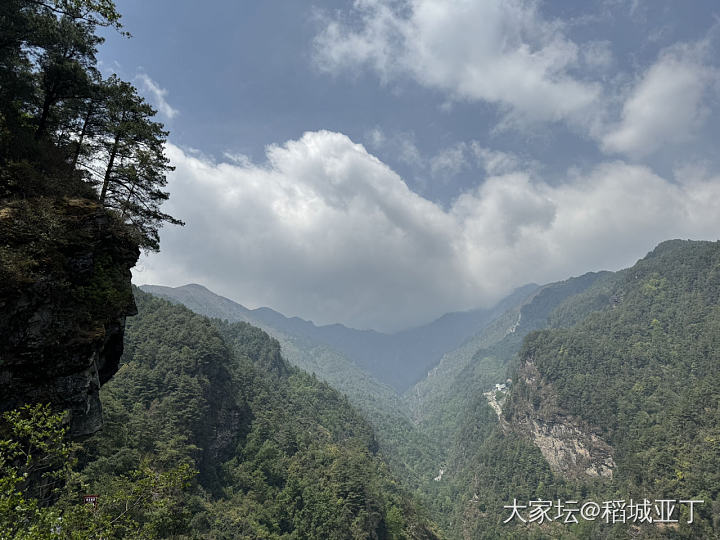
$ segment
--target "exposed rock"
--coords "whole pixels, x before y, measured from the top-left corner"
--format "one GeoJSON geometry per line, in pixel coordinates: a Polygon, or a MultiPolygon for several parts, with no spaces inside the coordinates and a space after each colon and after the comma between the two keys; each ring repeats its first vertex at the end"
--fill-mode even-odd
{"type": "Polygon", "coordinates": [[[508,431],[510,427],[508,423],[505,419],[502,413],[502,408],[508,394],[504,392],[500,392],[501,396],[500,400],[498,400],[498,392],[495,390],[491,390],[482,394],[488,401],[488,403],[497,415],[499,423],[504,431],[508,431]]]}
{"type": "Polygon", "coordinates": [[[592,427],[565,413],[558,406],[556,396],[551,385],[541,377],[532,360],[526,360],[519,372],[518,387],[513,394],[512,416],[509,423],[501,422],[505,429],[513,429],[527,435],[541,451],[553,471],[570,478],[593,477],[612,477],[615,464],[613,457],[613,449],[595,433],[592,427]]]}
{"type": "Polygon", "coordinates": [[[103,425],[98,390],[117,370],[122,351],[125,317],[136,312],[130,284],[130,270],[139,256],[138,247],[125,228],[95,202],[87,199],[39,198],[0,202],[0,412],[30,402],[49,402],[57,408],[69,411],[70,433],[76,437],[96,432],[103,425]]]}

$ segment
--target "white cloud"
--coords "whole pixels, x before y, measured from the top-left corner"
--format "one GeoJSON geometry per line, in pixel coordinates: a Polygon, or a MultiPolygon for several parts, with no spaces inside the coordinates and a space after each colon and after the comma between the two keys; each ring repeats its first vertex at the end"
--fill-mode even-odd
{"type": "Polygon", "coordinates": [[[377,126],[366,134],[366,139],[372,149],[385,154],[390,153],[400,161],[405,164],[416,168],[421,168],[425,166],[425,161],[415,143],[415,138],[413,133],[407,132],[398,132],[391,134],[387,134],[377,126]]]}
{"type": "Polygon", "coordinates": [[[393,329],[428,320],[448,311],[487,305],[522,283],[552,281],[590,270],[628,266],[659,242],[672,237],[716,238],[720,227],[720,177],[688,177],[678,184],[659,177],[647,168],[619,162],[601,164],[585,174],[568,177],[562,184],[540,182],[521,170],[493,177],[458,198],[447,210],[413,192],[394,171],[343,134],[321,131],[267,149],[267,164],[215,163],[169,144],[168,154],[177,169],[170,176],[168,212],[187,221],[186,228],[166,228],[162,234],[162,253],[143,260],[136,282],[176,285],[195,281],[250,307],[264,305],[321,323],[342,322],[358,327],[393,329]]]}
{"type": "Polygon", "coordinates": [[[419,0],[355,0],[352,15],[359,17],[359,24],[347,24],[336,19],[326,20],[326,29],[316,37],[316,61],[322,69],[335,72],[364,65],[373,69],[385,82],[405,74],[422,85],[443,91],[452,99],[495,103],[506,114],[504,124],[531,121],[568,121],[585,124],[600,93],[600,86],[574,77],[568,72],[579,64],[577,45],[565,37],[559,23],[545,20],[537,9],[537,2],[522,0],[490,0],[482,2],[419,0]]]}
{"type": "MultiPolygon", "coordinates": [[[[223,157],[224,157],[231,162],[242,167],[250,167],[252,164],[250,157],[243,153],[227,152],[227,151],[223,153],[223,157]]],[[[197,152],[191,152],[195,154],[197,152]]]]}
{"type": "Polygon", "coordinates": [[[407,164],[416,167],[420,167],[424,166],[424,160],[419,150],[414,141],[414,137],[412,135],[404,134],[398,134],[394,141],[397,146],[397,152],[398,159],[407,164]]]}
{"type": "Polygon", "coordinates": [[[142,84],[143,89],[150,94],[150,100],[160,113],[168,119],[172,119],[177,115],[179,111],[171,106],[167,101],[166,98],[168,91],[162,88],[152,79],[146,73],[139,73],[136,77],[142,84]]]}
{"type": "Polygon", "coordinates": [[[383,146],[387,139],[383,131],[379,127],[375,127],[375,128],[369,131],[366,138],[370,141],[372,148],[377,149],[383,146]]]}
{"type": "Polygon", "coordinates": [[[690,141],[709,114],[703,99],[709,86],[718,77],[715,70],[703,64],[700,46],[677,45],[662,52],[657,60],[645,73],[632,90],[623,107],[621,121],[602,137],[602,148],[607,152],[621,153],[635,157],[643,157],[669,145],[690,141]]]}

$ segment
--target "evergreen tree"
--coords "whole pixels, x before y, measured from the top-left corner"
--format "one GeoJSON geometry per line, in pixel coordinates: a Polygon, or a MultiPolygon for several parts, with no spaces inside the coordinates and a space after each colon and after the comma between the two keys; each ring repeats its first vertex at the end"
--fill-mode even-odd
{"type": "Polygon", "coordinates": [[[173,170],[163,148],[169,133],[154,118],[156,112],[137,92],[133,86],[114,75],[103,81],[96,67],[96,49],[104,40],[95,33],[98,26],[108,26],[120,30],[119,16],[111,0],[9,0],[0,4],[0,196],[78,193],[77,182],[82,179],[98,188],[100,201],[134,232],[138,244],[146,250],[159,250],[159,229],[163,223],[182,225],[181,221],[161,211],[160,206],[169,196],[163,189],[167,182],[166,174],[173,170]]]}
{"type": "Polygon", "coordinates": [[[160,211],[160,204],[168,199],[168,193],[161,190],[167,183],[166,174],[174,169],[165,155],[164,146],[168,133],[161,123],[153,121],[156,111],[139,95],[133,86],[113,76],[103,86],[106,97],[106,118],[103,126],[104,132],[99,134],[106,161],[99,199],[106,206],[119,212],[123,220],[131,224],[138,233],[141,246],[151,250],[159,250],[158,230],[163,222],[182,225],[181,221],[160,211]]]}

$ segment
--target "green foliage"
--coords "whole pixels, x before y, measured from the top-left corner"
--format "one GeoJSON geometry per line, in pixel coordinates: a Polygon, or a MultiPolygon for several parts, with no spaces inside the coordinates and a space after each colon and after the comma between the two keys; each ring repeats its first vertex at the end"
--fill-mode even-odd
{"type": "MultiPolygon", "coordinates": [[[[421,486],[431,513],[451,536],[467,538],[625,538],[632,535],[642,538],[709,538],[718,536],[720,440],[720,380],[717,374],[720,328],[720,248],[718,243],[670,241],[662,244],[634,267],[620,272],[588,276],[544,287],[511,315],[498,319],[508,331],[505,336],[491,325],[475,342],[483,346],[458,350],[458,355],[448,355],[425,384],[418,386],[418,401],[411,392],[406,395],[425,430],[446,442],[444,475],[438,483],[421,486]],[[573,416],[591,427],[614,448],[615,469],[613,479],[571,481],[551,472],[539,450],[528,440],[513,433],[512,426],[501,428],[482,394],[509,375],[526,359],[532,359],[559,406],[559,414],[573,416]],[[522,526],[501,523],[508,514],[503,507],[516,499],[608,500],[640,498],[705,499],[693,525],[681,523],[675,530],[646,527],[638,529],[589,522],[578,525],[522,526]]],[[[515,377],[505,407],[504,421],[512,421],[516,407],[542,410],[548,406],[541,395],[533,393],[515,377]]]]}
{"type": "MultiPolygon", "coordinates": [[[[138,316],[127,321],[125,356],[118,374],[102,389],[106,428],[82,444],[77,479],[92,493],[100,493],[105,515],[117,514],[127,500],[137,500],[136,494],[157,490],[143,487],[153,476],[143,473],[149,465],[158,474],[182,475],[177,471],[197,469],[198,473],[187,491],[169,489],[163,508],[147,508],[148,501],[139,501],[140,510],[122,514],[126,524],[112,529],[115,537],[166,537],[176,535],[207,538],[386,538],[390,529],[395,538],[436,538],[436,534],[395,480],[380,456],[372,428],[350,405],[348,399],[314,377],[291,366],[280,356],[280,344],[258,329],[247,324],[206,319],[186,309],[137,291],[138,316]],[[111,494],[119,492],[128,493],[125,500],[111,494]]],[[[165,479],[162,485],[177,485],[165,479]]]]}
{"type": "MultiPolygon", "coordinates": [[[[278,340],[271,348],[263,332],[244,323],[231,324],[227,322],[216,321],[216,325],[228,343],[234,343],[237,351],[255,357],[265,372],[281,374],[286,371],[285,362],[278,362],[280,352],[293,365],[312,374],[347,396],[349,402],[358,410],[374,430],[379,451],[405,489],[414,493],[415,497],[422,497],[421,487],[432,480],[443,460],[438,442],[429,436],[410,420],[410,414],[403,402],[392,388],[379,382],[342,354],[330,347],[299,336],[287,333],[269,325],[263,327],[278,340]],[[238,337],[229,333],[232,328],[245,328],[249,330],[238,337]]],[[[174,289],[150,286],[142,289],[174,302],[179,302],[202,315],[219,317],[233,321],[244,320],[254,313],[240,305],[216,295],[201,286],[190,285],[174,289]]],[[[258,319],[252,319],[254,325],[258,319]]]]}
{"type": "MultiPolygon", "coordinates": [[[[715,537],[718,533],[718,520],[714,514],[720,492],[718,429],[720,425],[720,377],[717,370],[720,359],[720,243],[671,241],[663,243],[633,267],[617,274],[605,285],[606,295],[614,299],[603,309],[584,317],[568,315],[580,322],[570,328],[540,331],[528,336],[521,352],[521,358],[532,359],[546,387],[551,388],[562,414],[572,416],[595,428],[598,435],[614,448],[615,469],[612,481],[596,487],[597,498],[637,498],[702,499],[706,502],[698,508],[694,525],[681,524],[674,534],[678,538],[715,537]]],[[[544,405],[541,398],[521,385],[512,393],[506,414],[510,419],[515,408],[537,402],[538,408],[544,405]]]]}
{"type": "Polygon", "coordinates": [[[50,530],[58,521],[59,513],[42,505],[55,497],[61,480],[68,471],[71,448],[64,440],[66,429],[63,424],[63,414],[53,414],[47,406],[39,405],[32,406],[26,405],[20,409],[3,413],[0,428],[0,530],[5,538],[44,538],[41,532],[50,530]]]}
{"type": "Polygon", "coordinates": [[[97,505],[87,504],[77,504],[79,488],[83,487],[86,494],[88,488],[81,480],[81,475],[76,475],[71,479],[79,484],[71,497],[67,496],[54,505],[62,510],[62,531],[72,538],[127,538],[152,539],[174,537],[185,532],[190,516],[186,503],[187,491],[196,472],[186,464],[162,471],[147,458],[140,463],[138,468],[125,475],[104,477],[103,482],[94,483],[92,494],[97,496],[97,505]]]}
{"type": "Polygon", "coordinates": [[[96,52],[103,39],[96,32],[98,25],[120,29],[120,17],[112,0],[7,0],[0,5],[0,155],[0,201],[32,197],[85,197],[99,201],[134,235],[136,243],[147,250],[158,250],[158,229],[165,223],[182,224],[182,222],[160,211],[160,206],[169,196],[162,189],[166,184],[166,173],[172,169],[164,153],[164,144],[168,134],[160,123],[153,120],[156,113],[137,93],[133,86],[112,76],[104,81],[96,67],[96,52]],[[99,183],[101,187],[99,195],[93,188],[99,183]]]}
{"type": "Polygon", "coordinates": [[[67,442],[64,414],[54,414],[47,405],[38,404],[3,413],[0,428],[0,539],[39,539],[63,538],[84,539],[103,537],[110,538],[164,538],[177,533],[187,518],[182,495],[194,473],[187,464],[162,472],[146,458],[138,468],[124,475],[105,478],[94,486],[98,501],[97,507],[82,503],[82,496],[88,489],[81,476],[74,472],[76,445],[67,442]]]}

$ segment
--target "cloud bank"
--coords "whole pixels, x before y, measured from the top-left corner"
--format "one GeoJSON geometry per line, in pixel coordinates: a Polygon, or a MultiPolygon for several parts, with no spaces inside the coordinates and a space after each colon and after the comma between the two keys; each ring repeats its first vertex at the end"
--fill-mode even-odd
{"type": "Polygon", "coordinates": [[[704,98],[712,83],[717,81],[717,70],[702,63],[702,47],[698,45],[679,44],[662,52],[657,60],[643,75],[634,87],[623,106],[621,121],[602,138],[602,146],[605,151],[621,153],[634,157],[644,157],[666,145],[687,142],[696,134],[709,113],[704,98]]]}
{"type": "MultiPolygon", "coordinates": [[[[364,148],[339,132],[306,132],[301,138],[267,148],[267,162],[259,164],[244,160],[218,164],[169,144],[167,152],[177,170],[170,176],[168,212],[187,221],[185,229],[168,228],[162,232],[162,253],[143,260],[135,275],[135,282],[177,285],[195,281],[250,307],[265,305],[321,323],[341,322],[355,327],[393,330],[429,320],[445,312],[489,305],[515,287],[531,281],[545,282],[596,269],[615,269],[632,263],[662,240],[675,237],[715,239],[720,229],[720,177],[707,177],[698,172],[676,181],[658,176],[646,167],[611,161],[551,184],[529,172],[517,171],[493,175],[445,208],[412,192],[400,176],[364,148]]],[[[484,150],[488,161],[510,159],[484,150]]],[[[510,170],[503,165],[488,167],[488,173],[510,170]]]]}
{"type": "MultiPolygon", "coordinates": [[[[385,83],[404,75],[427,87],[441,90],[456,100],[491,102],[499,106],[505,115],[505,122],[562,121],[585,123],[591,107],[598,99],[601,89],[599,85],[572,75],[573,69],[590,62],[580,56],[578,46],[566,37],[560,22],[543,19],[535,2],[520,0],[490,0],[482,2],[419,0],[356,0],[350,18],[332,18],[325,21],[326,28],[315,38],[315,58],[321,69],[332,72],[368,67],[374,70],[385,83]]],[[[596,44],[590,56],[595,64],[610,62],[608,49],[596,44]]]]}
{"type": "Polygon", "coordinates": [[[612,77],[609,70],[617,65],[609,40],[593,40],[577,43],[568,37],[568,22],[548,19],[540,12],[541,3],[531,0],[489,0],[481,2],[418,0],[355,0],[352,7],[326,16],[314,42],[314,63],[322,70],[333,74],[356,73],[363,68],[375,73],[385,83],[408,79],[426,88],[440,92],[449,111],[453,101],[491,104],[500,117],[493,131],[514,128],[524,132],[540,124],[562,123],[586,140],[596,142],[603,153],[621,155],[637,160],[693,140],[715,107],[718,84],[717,51],[717,23],[698,42],[678,42],[662,50],[650,66],[631,67],[631,73],[617,72],[612,77]]]}

